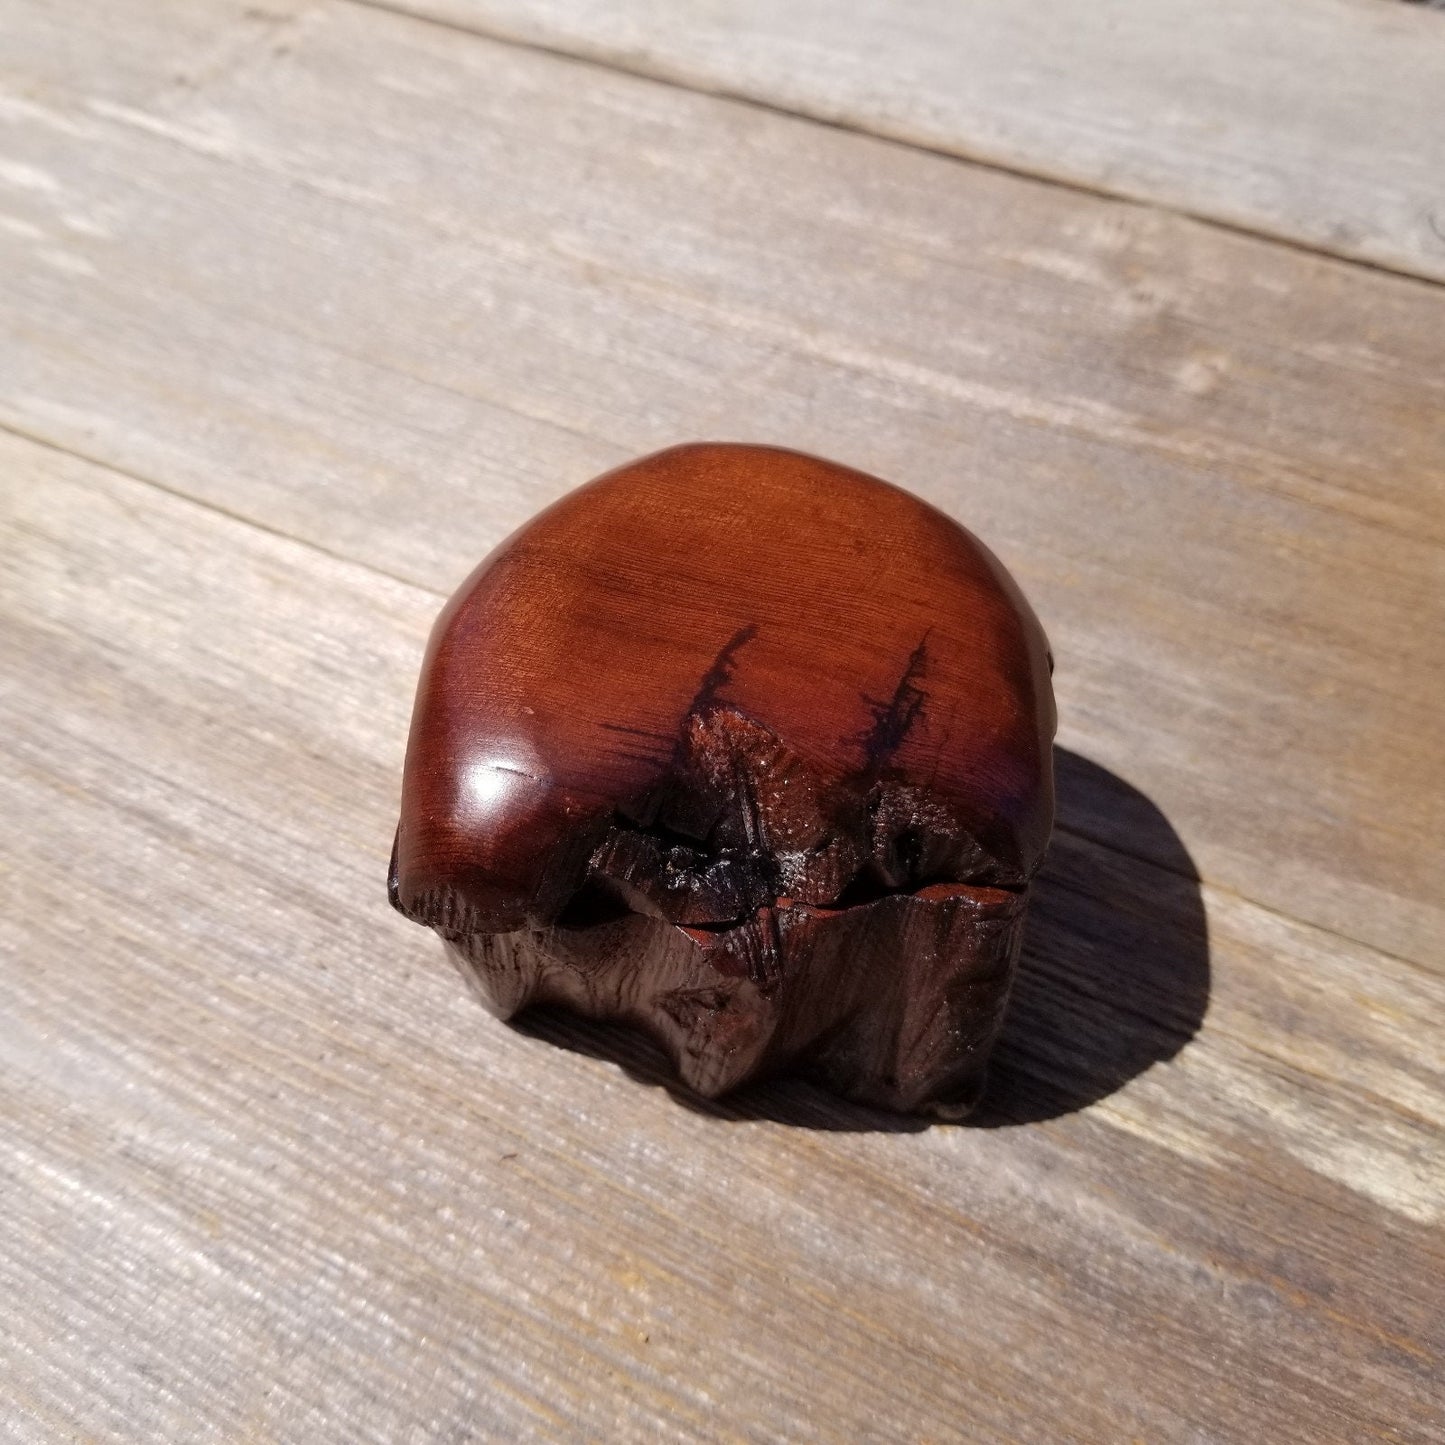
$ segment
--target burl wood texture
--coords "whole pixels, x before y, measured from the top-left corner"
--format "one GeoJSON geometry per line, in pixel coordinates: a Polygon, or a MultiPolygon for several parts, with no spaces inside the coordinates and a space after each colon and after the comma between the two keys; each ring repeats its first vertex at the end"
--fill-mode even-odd
{"type": "Polygon", "coordinates": [[[440,932],[496,1012],[507,1018],[534,1003],[564,1003],[591,1017],[629,1019],[661,1040],[688,1086],[712,1097],[768,1071],[801,1065],[854,1100],[964,1114],[979,1093],[1018,951],[1028,884],[1040,864],[1053,819],[1051,657],[1039,622],[997,558],[958,524],[898,488],[842,466],[773,447],[694,443],[631,463],[566,496],[497,549],[459,590],[435,625],[417,693],[390,884],[397,908],[440,932]]]}
{"type": "MultiPolygon", "coordinates": [[[[1431,1442],[1443,1436],[1442,782],[1445,292],[1395,275],[349,3],[4,0],[0,8],[0,1236],[0,1435],[20,1441],[746,1441],[1431,1442]],[[783,442],[892,478],[985,536],[1034,604],[1059,660],[1058,812],[986,1098],[968,1125],[919,1127],[783,1080],[696,1111],[671,1098],[642,1046],[548,1013],[513,1031],[484,1018],[432,940],[379,897],[419,659],[436,613],[478,559],[567,489],[625,460],[697,435],[783,442]]],[[[1316,102],[1388,109],[1408,72],[1357,66],[1345,87],[1295,77],[1316,102]]],[[[1334,144],[1279,154],[1291,187],[1323,196],[1338,176],[1334,144]]],[[[1332,7],[1353,20],[1416,8],[1365,0],[1332,7]]]]}

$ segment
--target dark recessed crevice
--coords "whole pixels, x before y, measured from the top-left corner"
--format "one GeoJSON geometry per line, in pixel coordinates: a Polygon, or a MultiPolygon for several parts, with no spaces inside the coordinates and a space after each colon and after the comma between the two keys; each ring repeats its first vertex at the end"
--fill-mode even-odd
{"type": "Polygon", "coordinates": [[[617,922],[635,912],[621,893],[605,879],[594,876],[588,878],[569,900],[558,917],[556,926],[568,929],[584,929],[617,922]]]}

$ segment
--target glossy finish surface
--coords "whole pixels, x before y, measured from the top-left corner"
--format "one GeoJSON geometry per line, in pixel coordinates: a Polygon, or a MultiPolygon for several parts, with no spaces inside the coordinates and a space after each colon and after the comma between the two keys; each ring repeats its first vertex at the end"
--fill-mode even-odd
{"type": "Polygon", "coordinates": [[[542,1000],[639,1023],[665,1043],[691,1087],[716,1094],[767,1068],[809,1062],[842,1091],[904,1108],[972,1100],[1004,1000],[1028,880],[1040,863],[1052,821],[1050,656],[1038,622],[1001,566],[971,534],[907,493],[859,472],[790,452],[735,444],[677,447],[617,470],[571,493],[503,543],[464,584],[437,621],[422,673],[410,739],[391,887],[398,908],[447,937],[501,1015],[542,1000]]]}

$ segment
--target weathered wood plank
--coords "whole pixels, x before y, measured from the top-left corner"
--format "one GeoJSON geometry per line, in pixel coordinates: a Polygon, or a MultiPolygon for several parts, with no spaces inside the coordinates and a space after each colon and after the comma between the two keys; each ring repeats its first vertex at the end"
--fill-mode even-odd
{"type": "MultiPolygon", "coordinates": [[[[1029,1127],[889,1132],[798,1087],[763,1093],[740,1119],[694,1113],[593,1058],[506,1030],[479,1014],[426,937],[388,913],[382,883],[408,689],[435,595],[30,443],[0,438],[0,647],[3,651],[3,939],[0,1289],[15,1302],[0,1347],[13,1439],[862,1439],[1326,1441],[1435,1438],[1440,1426],[1440,1134],[1445,1112],[1438,977],[1206,889],[1215,986],[1210,1014],[1194,1043],[1088,1111],[1029,1127]]],[[[1189,881],[1083,840],[1103,793],[1069,788],[1065,830],[1040,899],[1046,958],[1064,978],[1104,981],[1140,907],[1155,943],[1198,927],[1189,881]]],[[[1044,1061],[1020,1051],[1008,1069],[1024,1078],[1044,1061]]],[[[1067,984],[1044,976],[1035,988],[1067,1003],[1067,984]]],[[[1151,1028],[1173,1026],[1150,1000],[1151,1028]]]]}
{"type": "Polygon", "coordinates": [[[1442,1077],[1439,976],[1270,909],[1297,913],[1435,962],[1438,793],[1429,785],[1440,619],[1438,293],[847,136],[340,6],[109,5],[66,16],[12,3],[17,41],[2,58],[0,418],[157,479],[132,481],[14,437],[0,440],[0,799],[0,948],[0,1291],[25,1304],[0,1338],[4,1430],[20,1439],[856,1438],[1429,1440],[1441,1433],[1442,1077]],[[1146,786],[1207,872],[1208,939],[1189,852],[1149,804],[1107,773],[1065,756],[1062,828],[1043,882],[990,1129],[895,1132],[795,1086],[750,1095],[726,1118],[691,1112],[591,1056],[600,1039],[541,1022],[570,1052],[481,1019],[426,939],[388,914],[380,892],[411,682],[437,598],[487,545],[560,488],[628,452],[709,431],[806,444],[905,480],[981,529],[1023,576],[1056,636],[1068,741],[1146,786]]]}
{"type": "Polygon", "coordinates": [[[1115,195],[1131,197],[1414,274],[1445,280],[1445,130],[1440,123],[1445,83],[1445,21],[1418,8],[1372,0],[1293,0],[1286,6],[1243,0],[1103,0],[1099,3],[928,0],[904,6],[881,0],[771,4],[764,0],[653,0],[621,6],[597,0],[362,0],[488,34],[587,56],[614,66],[1115,195]]]}
{"type": "Polygon", "coordinates": [[[539,505],[611,462],[688,437],[731,436],[809,448],[904,482],[978,530],[1022,579],[1055,641],[1065,740],[1131,779],[1183,832],[1205,877],[1282,911],[1420,961],[1438,963],[1445,822],[1434,741],[1445,681],[1439,668],[1445,435],[1445,291],[1203,227],[347,4],[212,15],[218,63],[177,84],[150,18],[127,30],[127,7],[91,6],[70,80],[48,47],[23,44],[38,7],[11,0],[21,36],[2,63],[11,185],[1,246],[9,343],[0,358],[0,420],[440,590],[539,505]]]}

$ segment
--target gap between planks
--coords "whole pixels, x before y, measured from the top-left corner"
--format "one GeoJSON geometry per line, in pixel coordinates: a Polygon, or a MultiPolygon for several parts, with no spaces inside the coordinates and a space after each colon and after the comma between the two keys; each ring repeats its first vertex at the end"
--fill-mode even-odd
{"type": "Polygon", "coordinates": [[[721,10],[696,0],[609,9],[586,0],[380,0],[381,4],[493,36],[501,34],[707,91],[736,95],[944,152],[1144,201],[1345,256],[1445,280],[1442,224],[1433,183],[1434,97],[1445,80],[1435,31],[1395,6],[1303,0],[1287,14],[1232,0],[1210,7],[1119,0],[1083,10],[1054,0],[1021,11],[997,0],[962,8],[931,0],[902,11],[868,0],[841,13],[806,4],[781,10],[746,2],[721,10]],[[1371,78],[1391,84],[1383,105],[1368,89],[1371,78]]]}
{"type": "Polygon", "coordinates": [[[335,562],[350,566],[429,596],[444,600],[446,593],[385,569],[370,559],[356,557],[327,547],[316,539],[296,534],[256,516],[237,511],[214,500],[84,451],[72,444],[57,440],[0,419],[0,432],[140,485],[238,525],[251,528],[262,534],[293,544],[335,562]]]}
{"type": "MultiPolygon", "coordinates": [[[[399,0],[338,0],[343,4],[398,16],[456,33],[693,93],[707,95],[777,115],[1021,179],[1039,182],[1079,195],[1183,217],[1222,233],[1276,245],[1300,254],[1348,263],[1365,269],[1435,287],[1445,286],[1445,278],[1424,274],[1404,263],[1345,252],[1284,231],[1227,219],[1204,209],[1162,199],[1153,199],[1072,176],[1042,164],[1011,164],[961,143],[945,145],[770,100],[741,87],[721,82],[710,84],[654,66],[628,63],[616,52],[605,57],[574,46],[527,37],[480,20],[460,20],[427,8],[424,3],[407,4],[399,0]]],[[[1445,4],[1445,0],[1426,0],[1430,4],[1445,4]]]]}

